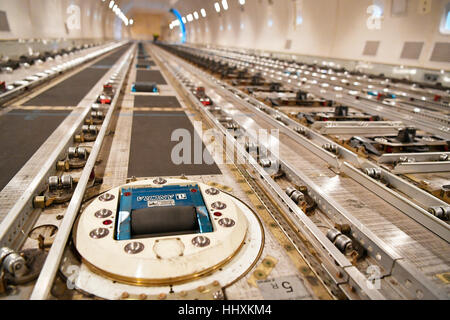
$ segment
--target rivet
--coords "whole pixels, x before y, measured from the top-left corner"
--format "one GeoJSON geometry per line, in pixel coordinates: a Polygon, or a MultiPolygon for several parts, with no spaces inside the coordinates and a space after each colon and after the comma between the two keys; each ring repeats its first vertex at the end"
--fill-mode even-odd
{"type": "Polygon", "coordinates": [[[221,284],[216,280],[213,282],[213,286],[218,286],[221,284]]]}
{"type": "Polygon", "coordinates": [[[123,292],[121,296],[122,299],[126,299],[129,298],[129,293],[127,292],[123,292]]]}
{"type": "Polygon", "coordinates": [[[160,293],[162,294],[159,294],[158,298],[159,300],[163,300],[166,299],[167,295],[164,293],[160,293]]]}
{"type": "Polygon", "coordinates": [[[139,298],[142,300],[146,300],[147,299],[147,295],[145,294],[140,294],[139,298]]]}
{"type": "Polygon", "coordinates": [[[196,289],[200,292],[203,292],[207,289],[203,286],[200,286],[196,289]]]}
{"type": "Polygon", "coordinates": [[[187,292],[186,291],[182,291],[178,294],[182,297],[183,297],[187,296],[187,292]]]}

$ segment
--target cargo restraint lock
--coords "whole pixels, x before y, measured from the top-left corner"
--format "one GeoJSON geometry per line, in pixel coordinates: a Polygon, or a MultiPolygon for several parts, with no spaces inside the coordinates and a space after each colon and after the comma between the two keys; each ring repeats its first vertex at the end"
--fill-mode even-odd
{"type": "Polygon", "coordinates": [[[204,184],[188,180],[160,179],[137,181],[111,190],[94,200],[81,214],[74,231],[74,242],[85,266],[78,285],[83,290],[104,298],[114,298],[114,290],[106,290],[99,286],[95,286],[91,280],[84,282],[83,277],[103,279],[114,279],[107,284],[118,289],[122,285],[146,287],[150,290],[167,286],[195,287],[212,280],[219,281],[222,286],[232,283],[245,274],[256,261],[262,250],[264,235],[261,225],[256,215],[245,204],[228,194],[204,184]]]}

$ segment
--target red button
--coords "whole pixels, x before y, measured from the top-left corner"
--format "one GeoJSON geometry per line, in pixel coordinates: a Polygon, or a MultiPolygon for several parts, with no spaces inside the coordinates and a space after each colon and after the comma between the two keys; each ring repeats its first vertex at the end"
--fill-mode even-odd
{"type": "Polygon", "coordinates": [[[222,213],[220,212],[214,212],[214,216],[220,217],[221,215],[222,217],[222,213]]]}
{"type": "Polygon", "coordinates": [[[103,224],[106,225],[111,225],[112,223],[112,221],[110,220],[107,220],[103,221],[103,224]]]}
{"type": "Polygon", "coordinates": [[[198,191],[195,189],[191,189],[192,194],[193,193],[196,193],[198,191]]]}
{"type": "Polygon", "coordinates": [[[131,196],[131,193],[130,192],[126,192],[125,194],[124,192],[124,196],[129,197],[127,196],[131,196]]]}

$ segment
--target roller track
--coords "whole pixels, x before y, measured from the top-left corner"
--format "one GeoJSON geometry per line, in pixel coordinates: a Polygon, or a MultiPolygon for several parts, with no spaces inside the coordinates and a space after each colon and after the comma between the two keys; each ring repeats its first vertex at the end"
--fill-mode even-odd
{"type": "Polygon", "coordinates": [[[410,276],[417,273],[423,273],[417,280],[423,284],[442,287],[431,289],[441,298],[445,298],[446,294],[441,291],[443,285],[434,277],[434,273],[448,272],[449,266],[449,252],[448,242],[434,235],[420,224],[412,220],[390,203],[379,197],[368,189],[363,189],[360,184],[354,179],[342,174],[338,175],[329,168],[329,164],[306,148],[289,134],[283,125],[277,125],[242,100],[238,104],[239,98],[232,99],[223,94],[215,81],[178,59],[176,63],[172,61],[172,68],[185,75],[188,69],[190,80],[199,85],[206,87],[209,95],[222,109],[225,113],[246,129],[280,129],[280,159],[289,179],[278,182],[282,189],[286,188],[286,183],[300,182],[308,187],[308,193],[318,201],[323,201],[322,210],[313,219],[316,224],[330,227],[337,223],[350,223],[353,230],[357,229],[362,236],[365,246],[372,257],[385,267],[384,276],[390,275],[395,278],[396,274],[396,263],[408,265],[410,276]],[[394,267],[390,270],[388,265],[393,262],[394,267]],[[381,251],[376,254],[374,247],[381,251]],[[383,260],[388,260],[388,264],[383,264],[383,260]],[[445,248],[444,252],[436,248],[445,248]]]}

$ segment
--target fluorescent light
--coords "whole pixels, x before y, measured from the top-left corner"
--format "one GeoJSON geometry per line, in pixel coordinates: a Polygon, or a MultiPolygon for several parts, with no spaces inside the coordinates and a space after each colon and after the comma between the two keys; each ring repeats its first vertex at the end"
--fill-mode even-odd
{"type": "Polygon", "coordinates": [[[182,20],[185,25],[187,22],[187,21],[185,17],[182,17],[182,20]]]}
{"type": "Polygon", "coordinates": [[[239,4],[241,5],[245,5],[245,2],[247,1],[243,0],[239,0],[239,4]]]}
{"type": "Polygon", "coordinates": [[[113,8],[113,7],[115,3],[113,0],[111,2],[110,0],[109,7],[110,9],[113,8]]]}
{"type": "Polygon", "coordinates": [[[205,17],[206,17],[206,12],[204,8],[203,7],[200,11],[202,16],[205,17]]]}
{"type": "Polygon", "coordinates": [[[134,24],[134,20],[132,19],[129,20],[130,25],[133,25],[134,24]]]}
{"type": "Polygon", "coordinates": [[[228,10],[228,5],[227,0],[222,0],[222,5],[224,9],[224,10],[228,10]]]}
{"type": "Polygon", "coordinates": [[[220,6],[218,2],[217,2],[213,5],[215,6],[215,10],[219,13],[221,9],[220,10],[220,6]]]}
{"type": "Polygon", "coordinates": [[[197,11],[195,11],[194,14],[193,13],[195,19],[198,20],[199,19],[199,15],[197,11]]]}
{"type": "Polygon", "coordinates": [[[193,17],[192,14],[188,14],[187,16],[187,20],[190,22],[193,21],[193,17]]]}

